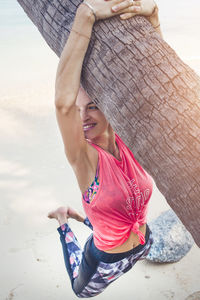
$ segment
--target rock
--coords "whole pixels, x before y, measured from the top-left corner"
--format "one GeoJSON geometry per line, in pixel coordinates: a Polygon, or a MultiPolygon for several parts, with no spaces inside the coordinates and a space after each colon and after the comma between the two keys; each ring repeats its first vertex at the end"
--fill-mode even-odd
{"type": "Polygon", "coordinates": [[[169,210],[164,212],[156,219],[149,223],[149,226],[152,232],[154,242],[153,243],[149,253],[146,258],[146,259],[150,261],[162,263],[171,262],[177,262],[187,254],[191,248],[194,243],[194,241],[190,233],[186,229],[183,225],[180,220],[172,210],[169,210]]]}
{"type": "Polygon", "coordinates": [[[185,300],[200,300],[200,291],[196,292],[188,296],[185,300]]]}

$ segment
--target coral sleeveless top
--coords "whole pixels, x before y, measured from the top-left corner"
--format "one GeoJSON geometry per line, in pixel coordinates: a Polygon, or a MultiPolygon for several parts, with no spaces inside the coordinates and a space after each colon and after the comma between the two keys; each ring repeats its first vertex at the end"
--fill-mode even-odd
{"type": "Polygon", "coordinates": [[[85,212],[89,219],[93,227],[93,235],[95,246],[99,249],[103,251],[109,250],[121,245],[127,240],[131,232],[132,231],[138,235],[141,244],[145,244],[145,237],[139,230],[139,226],[146,224],[147,205],[152,193],[153,183],[150,176],[141,166],[134,157],[133,154],[117,134],[115,134],[116,142],[118,146],[120,155],[120,160],[118,160],[112,155],[95,144],[90,144],[97,149],[99,157],[99,178],[100,184],[97,193],[91,202],[82,201],[85,212]]]}

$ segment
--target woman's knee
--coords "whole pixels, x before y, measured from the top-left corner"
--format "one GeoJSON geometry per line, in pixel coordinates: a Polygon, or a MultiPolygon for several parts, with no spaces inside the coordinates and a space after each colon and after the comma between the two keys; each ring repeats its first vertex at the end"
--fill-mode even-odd
{"type": "Polygon", "coordinates": [[[93,285],[93,281],[88,282],[86,285],[83,285],[83,281],[82,281],[77,278],[78,280],[75,279],[72,286],[73,291],[78,298],[88,298],[96,296],[100,294],[105,288],[105,286],[104,289],[99,288],[98,285],[94,284],[93,285]]]}
{"type": "Polygon", "coordinates": [[[96,296],[100,294],[102,292],[100,291],[90,291],[86,289],[85,288],[82,292],[78,293],[73,289],[73,290],[75,294],[78,298],[88,298],[96,296]]]}

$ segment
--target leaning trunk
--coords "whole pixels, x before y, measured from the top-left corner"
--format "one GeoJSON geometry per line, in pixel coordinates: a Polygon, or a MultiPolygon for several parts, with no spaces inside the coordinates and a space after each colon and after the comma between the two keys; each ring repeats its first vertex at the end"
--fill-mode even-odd
{"type": "MultiPolygon", "coordinates": [[[[97,22],[94,27],[92,38],[85,58],[82,76],[82,85],[93,100],[105,114],[112,126],[134,153],[135,157],[152,176],[161,192],[166,198],[169,204],[176,213],[193,236],[196,242],[200,247],[200,203],[199,199],[200,187],[200,80],[193,70],[183,63],[173,50],[154,30],[146,19],[142,17],[136,17],[126,21],[122,21],[117,17],[108,20],[97,22]]],[[[37,27],[49,45],[59,57],[68,37],[75,13],[80,1],[63,0],[62,2],[51,0],[17,0],[37,27]]]]}

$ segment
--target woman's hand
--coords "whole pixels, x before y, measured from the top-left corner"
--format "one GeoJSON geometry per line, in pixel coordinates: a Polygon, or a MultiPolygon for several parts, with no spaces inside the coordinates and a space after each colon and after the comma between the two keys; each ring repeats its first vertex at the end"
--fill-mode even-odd
{"type": "MultiPolygon", "coordinates": [[[[95,15],[96,20],[106,19],[114,16],[122,14],[123,12],[127,12],[131,11],[132,12],[137,13],[141,11],[140,6],[140,2],[142,1],[126,0],[86,0],[85,6],[87,3],[91,6],[93,11],[95,15]]],[[[84,4],[84,1],[81,3],[84,4]]]]}
{"type": "Polygon", "coordinates": [[[157,6],[154,0],[142,0],[136,1],[138,0],[133,0],[133,2],[132,6],[130,6],[124,9],[123,8],[123,2],[118,4],[116,10],[115,7],[112,7],[112,10],[115,12],[121,11],[120,16],[121,19],[128,19],[134,16],[138,15],[142,15],[146,17],[148,17],[152,16],[157,8],[157,6]],[[123,11],[121,10],[123,9],[123,11]]]}
{"type": "Polygon", "coordinates": [[[161,36],[162,36],[161,30],[160,29],[160,25],[158,12],[158,8],[154,0],[133,0],[133,4],[134,5],[130,6],[122,11],[123,6],[123,2],[118,4],[117,7],[118,8],[112,7],[112,8],[115,12],[120,11],[120,18],[124,20],[128,19],[137,15],[140,15],[145,16],[152,25],[161,36]]]}
{"type": "Polygon", "coordinates": [[[96,20],[104,19],[118,15],[120,15],[120,18],[124,20],[128,19],[137,15],[140,15],[145,16],[152,25],[156,30],[162,36],[159,25],[160,27],[158,12],[158,8],[154,0],[86,0],[86,4],[87,6],[87,2],[92,8],[93,12],[95,16],[96,20]]]}

